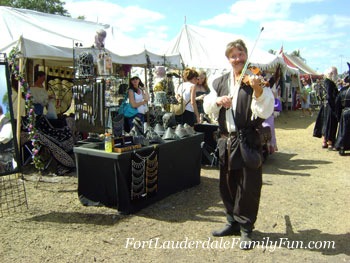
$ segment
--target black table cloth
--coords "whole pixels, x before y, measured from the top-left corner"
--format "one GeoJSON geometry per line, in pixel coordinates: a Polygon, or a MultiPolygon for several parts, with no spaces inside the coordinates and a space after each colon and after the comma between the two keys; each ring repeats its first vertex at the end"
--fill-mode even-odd
{"type": "Polygon", "coordinates": [[[195,135],[178,140],[167,141],[163,144],[149,146],[133,151],[122,153],[109,153],[105,152],[103,143],[95,143],[85,144],[74,148],[78,179],[78,194],[80,198],[114,208],[123,213],[132,213],[137,211],[148,205],[164,198],[172,194],[199,184],[200,180],[201,159],[202,157],[201,144],[204,139],[204,133],[196,133],[195,135]],[[156,152],[158,160],[158,168],[157,191],[139,198],[132,198],[132,159],[136,156],[149,156],[152,152],[156,152]]]}

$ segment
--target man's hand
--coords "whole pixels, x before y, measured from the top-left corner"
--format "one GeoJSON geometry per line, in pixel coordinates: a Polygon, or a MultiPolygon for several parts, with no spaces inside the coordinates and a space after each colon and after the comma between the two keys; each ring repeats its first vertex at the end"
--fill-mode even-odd
{"type": "Polygon", "coordinates": [[[221,106],[227,109],[231,108],[232,104],[232,97],[226,96],[221,96],[223,97],[218,97],[216,101],[216,104],[219,106],[221,106]]]}
{"type": "Polygon", "coordinates": [[[249,83],[251,87],[252,87],[254,91],[254,95],[256,98],[260,97],[263,92],[263,90],[264,80],[259,77],[260,76],[252,75],[254,76],[249,76],[249,83]]]}

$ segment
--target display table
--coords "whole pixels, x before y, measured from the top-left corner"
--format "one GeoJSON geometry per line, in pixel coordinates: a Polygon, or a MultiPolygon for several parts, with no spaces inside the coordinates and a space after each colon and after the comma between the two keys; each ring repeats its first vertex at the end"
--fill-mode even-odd
{"type": "Polygon", "coordinates": [[[204,133],[196,133],[195,135],[179,140],[170,140],[163,144],[149,146],[133,151],[122,153],[109,153],[105,152],[103,143],[95,143],[85,144],[74,148],[78,179],[78,192],[79,198],[85,198],[94,202],[98,202],[103,205],[115,208],[120,212],[127,213],[133,213],[147,206],[172,194],[199,184],[200,182],[201,158],[202,157],[201,144],[204,139],[204,133]],[[132,199],[131,195],[132,175],[132,159],[135,154],[144,156],[153,151],[157,151],[158,161],[158,170],[157,191],[151,195],[147,195],[137,199],[132,199]]]}

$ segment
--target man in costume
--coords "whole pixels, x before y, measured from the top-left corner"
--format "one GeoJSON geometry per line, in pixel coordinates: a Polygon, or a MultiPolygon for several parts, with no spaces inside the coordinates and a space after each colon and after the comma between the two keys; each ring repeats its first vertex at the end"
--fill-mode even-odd
{"type": "Polygon", "coordinates": [[[261,125],[264,119],[268,118],[273,113],[274,107],[274,97],[270,88],[261,86],[261,79],[256,76],[248,76],[242,84],[239,80],[248,58],[246,45],[241,39],[228,43],[225,54],[232,67],[230,72],[213,81],[211,93],[204,98],[204,111],[208,114],[218,114],[219,136],[217,144],[219,149],[220,169],[220,180],[219,184],[220,194],[223,201],[228,222],[222,229],[212,232],[213,236],[225,236],[237,234],[241,233],[241,238],[240,249],[252,249],[252,231],[257,218],[262,182],[262,170],[261,163],[253,168],[249,167],[249,161],[243,159],[241,151],[240,142],[245,141],[251,148],[261,154],[261,145],[260,136],[257,130],[261,125]]]}

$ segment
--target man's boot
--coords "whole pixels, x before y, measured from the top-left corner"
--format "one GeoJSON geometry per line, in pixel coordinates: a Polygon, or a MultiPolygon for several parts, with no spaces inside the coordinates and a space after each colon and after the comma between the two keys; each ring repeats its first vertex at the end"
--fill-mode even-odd
{"type": "Polygon", "coordinates": [[[240,227],[238,223],[236,222],[232,223],[228,223],[221,229],[213,231],[212,234],[213,236],[218,237],[234,235],[239,235],[240,231],[240,227]]]}
{"type": "Polygon", "coordinates": [[[252,231],[253,227],[249,226],[242,226],[241,224],[240,230],[241,234],[240,243],[240,249],[243,250],[248,250],[253,249],[254,241],[253,243],[252,236],[252,231]]]}

